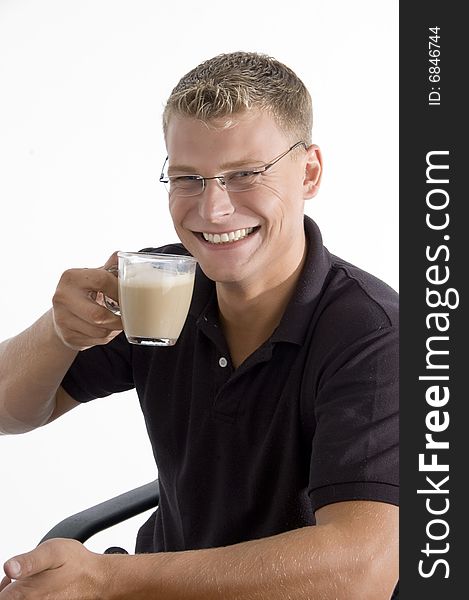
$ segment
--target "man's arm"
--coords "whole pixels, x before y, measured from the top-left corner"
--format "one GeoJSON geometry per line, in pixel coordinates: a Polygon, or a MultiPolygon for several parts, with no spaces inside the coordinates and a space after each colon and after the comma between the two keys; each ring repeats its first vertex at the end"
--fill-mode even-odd
{"type": "Polygon", "coordinates": [[[25,600],[44,597],[54,600],[62,600],[65,589],[69,600],[82,600],[85,596],[102,600],[144,600],[162,598],[166,600],[282,600],[290,598],[297,600],[389,600],[398,578],[398,508],[389,504],[367,501],[351,501],[327,505],[316,512],[317,524],[270,537],[219,548],[168,553],[134,555],[96,555],[74,540],[49,540],[32,551],[9,560],[5,566],[6,577],[0,585],[0,600],[9,600],[21,596],[25,600]]]}
{"type": "Polygon", "coordinates": [[[0,432],[6,434],[24,433],[46,423],[54,412],[56,392],[65,373],[75,358],[77,351],[65,346],[54,331],[52,309],[24,332],[0,344],[0,432]]]}
{"type": "Polygon", "coordinates": [[[117,587],[112,599],[131,597],[135,600],[153,597],[190,600],[283,600],[288,597],[297,600],[389,600],[398,579],[398,508],[389,504],[365,501],[339,502],[323,507],[316,512],[317,525],[303,528],[267,538],[220,548],[154,555],[135,556],[125,567],[125,557],[110,557],[110,573],[117,587]],[[114,571],[116,567],[123,570],[120,575],[114,571]]]}
{"type": "MultiPolygon", "coordinates": [[[[94,300],[100,290],[112,298],[117,298],[117,278],[104,269],[72,269],[63,274],[53,298],[53,308],[22,333],[0,344],[0,434],[23,433],[45,424],[78,404],[59,386],[65,374],[80,350],[99,344],[106,344],[122,330],[121,320],[94,300]]],[[[105,266],[109,266],[115,259],[113,255],[105,266]]]]}

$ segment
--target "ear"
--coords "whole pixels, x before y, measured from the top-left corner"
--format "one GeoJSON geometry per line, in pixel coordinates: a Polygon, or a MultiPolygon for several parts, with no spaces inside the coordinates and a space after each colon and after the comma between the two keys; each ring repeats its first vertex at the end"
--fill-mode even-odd
{"type": "Polygon", "coordinates": [[[322,173],[322,159],[321,152],[318,146],[313,143],[307,150],[307,158],[305,168],[305,175],[303,183],[303,198],[306,200],[314,197],[317,193],[319,189],[322,173]]]}

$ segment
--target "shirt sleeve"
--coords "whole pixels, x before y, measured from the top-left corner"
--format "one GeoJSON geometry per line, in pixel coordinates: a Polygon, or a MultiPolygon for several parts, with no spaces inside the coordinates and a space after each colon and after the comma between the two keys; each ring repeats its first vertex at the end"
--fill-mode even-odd
{"type": "Polygon", "coordinates": [[[396,327],[387,327],[362,337],[342,350],[322,374],[315,405],[316,431],[314,435],[310,468],[309,493],[315,510],[327,504],[348,500],[372,500],[398,504],[399,479],[398,470],[399,453],[398,394],[398,331],[396,327]]]}
{"type": "Polygon", "coordinates": [[[62,386],[69,395],[77,401],[84,402],[134,388],[134,384],[132,364],[132,349],[123,332],[106,345],[95,346],[87,350],[79,352],[75,360],[66,374],[62,382],[62,386]]]}

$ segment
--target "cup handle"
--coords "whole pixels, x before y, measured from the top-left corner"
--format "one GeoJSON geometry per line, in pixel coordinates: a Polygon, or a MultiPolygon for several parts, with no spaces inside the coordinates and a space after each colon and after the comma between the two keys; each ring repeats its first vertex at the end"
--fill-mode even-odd
{"type": "Polygon", "coordinates": [[[108,297],[103,294],[103,298],[104,304],[107,309],[114,314],[118,316],[121,316],[121,310],[119,304],[114,300],[108,297]]]}
{"type": "MultiPolygon", "coordinates": [[[[114,300],[108,297],[103,294],[103,299],[105,307],[111,312],[117,316],[121,316],[121,310],[119,304],[114,300]]],[[[105,270],[117,276],[118,270],[118,266],[117,265],[109,267],[105,270]]]]}

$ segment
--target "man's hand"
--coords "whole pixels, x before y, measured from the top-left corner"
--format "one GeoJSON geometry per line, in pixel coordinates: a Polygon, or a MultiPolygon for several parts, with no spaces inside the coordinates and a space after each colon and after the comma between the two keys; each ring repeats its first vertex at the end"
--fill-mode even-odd
{"type": "Polygon", "coordinates": [[[121,319],[103,306],[103,294],[116,300],[118,296],[118,286],[117,277],[107,270],[116,265],[116,254],[115,252],[101,269],[71,269],[64,272],[60,280],[53,298],[53,315],[55,331],[62,342],[67,346],[75,350],[83,350],[93,346],[106,344],[114,338],[122,329],[121,319]]]}
{"type": "Polygon", "coordinates": [[[4,566],[6,576],[0,584],[0,600],[42,600],[46,598],[50,600],[102,600],[106,598],[107,580],[104,565],[103,556],[89,551],[80,543],[74,540],[66,539],[54,539],[45,542],[32,551],[15,557],[7,561],[4,566]]]}

